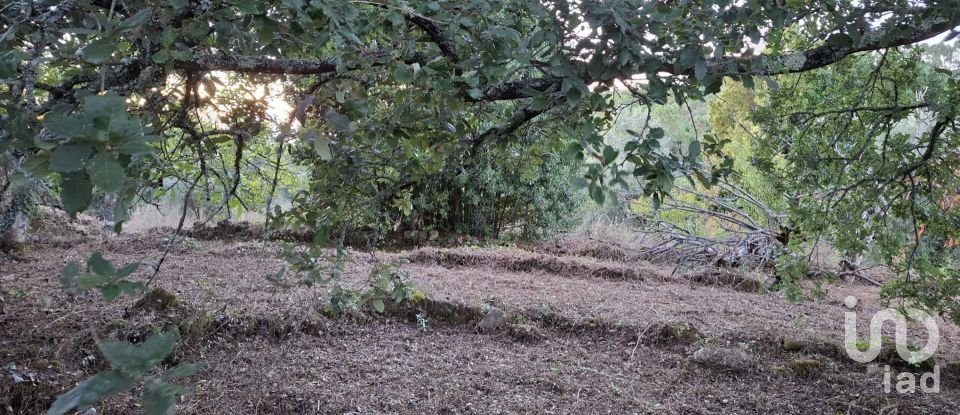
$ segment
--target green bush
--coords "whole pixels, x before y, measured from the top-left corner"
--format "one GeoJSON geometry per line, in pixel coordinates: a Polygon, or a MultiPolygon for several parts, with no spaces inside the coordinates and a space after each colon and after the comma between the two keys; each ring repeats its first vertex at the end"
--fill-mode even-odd
{"type": "Polygon", "coordinates": [[[482,156],[478,163],[453,176],[444,177],[437,181],[420,183],[413,201],[413,210],[405,222],[404,227],[415,229],[427,229],[471,235],[481,238],[497,238],[509,235],[524,238],[537,238],[572,225],[570,213],[575,212],[585,197],[571,183],[570,178],[576,174],[578,166],[555,154],[528,155],[512,151],[509,157],[482,156]]]}

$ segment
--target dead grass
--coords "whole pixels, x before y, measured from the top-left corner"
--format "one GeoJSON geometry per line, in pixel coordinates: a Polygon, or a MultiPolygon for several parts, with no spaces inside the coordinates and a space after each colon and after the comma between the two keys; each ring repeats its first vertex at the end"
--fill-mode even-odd
{"type": "Polygon", "coordinates": [[[525,272],[540,271],[577,278],[596,278],[616,280],[642,281],[659,273],[653,269],[644,267],[632,267],[620,264],[604,263],[585,258],[569,257],[561,257],[524,252],[519,250],[505,250],[437,249],[428,248],[417,250],[402,257],[414,263],[428,263],[451,267],[473,267],[482,266],[524,273],[525,272]]]}
{"type": "MultiPolygon", "coordinates": [[[[860,285],[833,285],[824,301],[791,304],[775,293],[739,289],[732,276],[696,282],[693,274],[670,277],[670,271],[616,256],[600,259],[584,250],[557,255],[509,249],[430,249],[379,255],[381,260],[411,259],[404,268],[427,298],[390,310],[387,317],[357,312],[335,320],[321,314],[327,287],[277,289],[262,278],[282,267],[274,242],[200,240],[170,256],[149,295],[105,304],[96,292],[69,296],[59,290],[58,271],[68,260],[81,260],[97,249],[116,262],[149,261],[157,257],[168,233],[155,233],[86,240],[74,245],[45,245],[25,254],[25,261],[0,263],[0,286],[7,313],[0,316],[0,413],[41,414],[56,395],[107,366],[95,348],[91,327],[101,336],[137,341],[158,330],[178,329],[183,339],[165,366],[194,361],[207,362],[207,369],[189,379],[195,392],[178,404],[180,414],[463,413],[770,413],[781,414],[838,413],[869,414],[894,405],[900,413],[954,413],[960,410],[960,370],[943,370],[943,393],[936,395],[883,395],[880,376],[845,358],[838,345],[843,333],[843,298],[853,294],[862,299],[858,311],[863,317],[880,309],[876,288],[860,285]],[[693,356],[701,350],[742,350],[756,362],[736,372],[697,363],[693,356]],[[508,325],[493,333],[476,333],[484,302],[504,309],[508,325]],[[824,363],[818,375],[791,369],[791,363],[807,359],[824,363]],[[34,381],[13,383],[13,373],[34,381]]],[[[960,332],[943,322],[938,362],[960,361],[960,332]]],[[[354,254],[347,266],[343,283],[361,288],[372,265],[369,254],[354,254]]],[[[136,395],[122,395],[98,407],[98,414],[140,413],[136,395]]]]}

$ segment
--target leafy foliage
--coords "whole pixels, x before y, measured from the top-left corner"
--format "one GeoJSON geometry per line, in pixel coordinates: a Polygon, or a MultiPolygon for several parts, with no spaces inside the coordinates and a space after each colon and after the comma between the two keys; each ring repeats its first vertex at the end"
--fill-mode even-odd
{"type": "Polygon", "coordinates": [[[907,297],[930,309],[948,311],[954,319],[960,317],[953,305],[957,293],[947,270],[956,261],[947,242],[958,233],[951,202],[959,185],[956,173],[959,160],[954,149],[959,136],[953,121],[957,115],[958,84],[955,76],[924,63],[920,50],[901,50],[847,59],[838,65],[801,76],[786,76],[779,83],[795,86],[768,91],[769,101],[754,115],[763,130],[756,152],[758,164],[781,192],[789,196],[790,215],[805,240],[812,242],[823,237],[851,256],[868,251],[880,261],[891,266],[903,279],[885,287],[886,298],[907,297]]]}
{"type": "Polygon", "coordinates": [[[81,266],[75,261],[69,262],[62,270],[61,282],[65,288],[83,290],[95,288],[100,290],[106,302],[112,302],[122,294],[140,294],[144,288],[144,284],[140,282],[133,282],[125,279],[139,269],[140,263],[132,263],[118,269],[109,261],[104,258],[101,253],[96,252],[87,259],[86,271],[81,273],[81,266]]]}
{"type": "MultiPolygon", "coordinates": [[[[153,335],[140,344],[134,344],[109,340],[98,341],[98,348],[111,364],[113,369],[93,376],[59,397],[48,411],[48,415],[62,415],[74,409],[85,410],[97,402],[116,394],[128,391],[135,386],[140,378],[172,352],[178,336],[175,332],[153,335]]],[[[170,382],[178,378],[192,375],[202,368],[197,364],[183,364],[147,379],[144,388],[143,399],[144,413],[149,414],[172,414],[176,397],[186,393],[186,389],[182,386],[170,382]]]]}
{"type": "MultiPolygon", "coordinates": [[[[62,415],[74,409],[85,410],[94,404],[111,396],[131,390],[150,371],[161,364],[173,350],[179,335],[175,330],[171,332],[154,334],[139,344],[106,339],[97,341],[98,348],[113,368],[89,378],[58,398],[49,410],[47,415],[62,415]]],[[[99,289],[107,302],[111,302],[122,294],[138,294],[143,292],[144,284],[127,280],[139,267],[140,263],[132,263],[118,269],[97,251],[88,258],[85,272],[81,272],[81,266],[72,260],[63,268],[61,281],[66,289],[75,290],[99,289]]],[[[182,364],[145,379],[143,398],[144,413],[149,414],[173,414],[175,407],[175,398],[188,392],[182,385],[171,383],[175,379],[195,374],[203,367],[199,364],[182,364]]]]}
{"type": "Polygon", "coordinates": [[[296,285],[332,284],[330,300],[325,309],[330,315],[338,316],[348,310],[372,310],[378,313],[384,313],[388,304],[400,305],[415,298],[415,291],[407,273],[401,269],[401,264],[396,264],[377,262],[369,274],[368,279],[369,286],[361,290],[347,288],[342,281],[343,271],[347,258],[346,252],[338,248],[334,254],[328,254],[315,247],[305,250],[289,247],[285,247],[283,255],[291,266],[292,275],[297,279],[290,281],[288,270],[284,269],[265,278],[277,288],[286,289],[296,285]]]}

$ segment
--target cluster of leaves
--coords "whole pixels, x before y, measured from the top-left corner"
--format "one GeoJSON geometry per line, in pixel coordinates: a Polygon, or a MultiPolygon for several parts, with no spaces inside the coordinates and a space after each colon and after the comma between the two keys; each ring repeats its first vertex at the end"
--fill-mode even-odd
{"type": "Polygon", "coordinates": [[[97,288],[107,302],[112,302],[122,294],[134,295],[142,293],[145,285],[141,282],[128,281],[127,277],[134,273],[139,267],[140,263],[131,263],[117,270],[112,262],[105,259],[99,251],[88,257],[86,271],[81,273],[81,265],[75,261],[69,262],[62,270],[61,282],[66,290],[85,290],[97,288]]]}
{"type": "Polygon", "coordinates": [[[824,238],[850,257],[867,252],[899,273],[903,278],[885,287],[886,298],[906,298],[928,309],[946,312],[954,319],[960,319],[955,299],[959,293],[952,269],[958,258],[946,242],[958,236],[957,213],[950,202],[960,186],[956,173],[960,165],[956,149],[960,139],[955,121],[958,114],[958,78],[949,70],[940,69],[924,62],[921,48],[857,56],[825,69],[802,75],[782,76],[780,83],[792,87],[767,90],[764,105],[753,116],[762,131],[755,149],[756,164],[780,193],[788,197],[789,214],[800,236],[792,248],[800,253],[824,238]]]}
{"type": "MultiPolygon", "coordinates": [[[[202,368],[201,364],[182,364],[154,376],[145,377],[148,373],[161,364],[174,349],[179,334],[175,331],[154,334],[138,344],[106,339],[97,339],[98,348],[111,365],[113,369],[92,376],[58,398],[48,411],[48,415],[62,415],[74,409],[82,411],[111,396],[129,391],[143,379],[142,402],[145,414],[173,414],[177,396],[188,393],[186,387],[172,382],[176,379],[194,374],[202,368]]],[[[79,263],[72,261],[63,268],[61,281],[67,290],[99,289],[106,301],[111,302],[122,294],[138,294],[143,292],[144,283],[131,281],[126,278],[138,269],[140,263],[132,263],[118,269],[98,252],[88,258],[86,271],[81,273],[79,263]]]]}
{"type": "MultiPolygon", "coordinates": [[[[553,139],[525,145],[512,145],[502,150],[488,150],[474,156],[470,163],[459,168],[422,171],[402,164],[418,161],[414,158],[394,157],[379,160],[378,154],[391,154],[391,149],[384,146],[351,147],[346,141],[328,145],[332,150],[332,156],[326,160],[308,159],[316,176],[308,193],[302,193],[291,217],[301,213],[306,221],[309,213],[329,212],[329,225],[336,229],[367,232],[367,238],[377,242],[388,234],[406,230],[434,230],[472,235],[483,238],[495,238],[506,232],[524,237],[536,237],[562,228],[582,201],[581,193],[570,180],[580,175],[580,161],[565,156],[563,152],[571,142],[558,133],[553,139]],[[418,179],[409,179],[409,185],[394,193],[393,184],[410,175],[420,175],[418,179]],[[360,165],[357,160],[378,160],[360,165]]],[[[425,154],[420,160],[431,157],[425,154]]]]}
{"type": "Polygon", "coordinates": [[[282,255],[290,265],[290,269],[282,269],[276,273],[265,276],[268,282],[280,289],[288,289],[297,285],[311,286],[317,284],[332,285],[329,303],[323,308],[331,315],[338,316],[349,310],[372,310],[378,313],[384,313],[388,304],[400,304],[416,298],[415,291],[407,273],[402,268],[402,264],[377,262],[368,275],[368,288],[361,290],[347,288],[342,281],[343,271],[347,258],[346,252],[339,248],[332,254],[315,247],[304,250],[289,246],[284,248],[282,255]]]}
{"type": "Polygon", "coordinates": [[[404,217],[406,228],[437,229],[446,232],[473,235],[479,238],[497,238],[509,234],[525,238],[537,238],[562,229],[571,224],[571,213],[576,212],[585,197],[571,179],[579,176],[580,168],[575,161],[567,161],[562,154],[537,154],[534,148],[530,152],[512,151],[492,157],[482,155],[475,165],[468,166],[452,178],[440,178],[414,190],[413,211],[404,217]]]}
{"type": "MultiPolygon", "coordinates": [[[[44,178],[56,173],[59,178],[60,195],[64,209],[73,216],[91,205],[95,192],[123,195],[122,202],[117,204],[114,214],[119,226],[127,218],[128,204],[124,202],[132,199],[140,185],[138,178],[145,161],[151,157],[153,150],[150,144],[158,137],[149,134],[149,129],[144,127],[139,118],[129,113],[124,97],[113,95],[88,95],[82,98],[82,104],[72,113],[69,105],[56,105],[44,117],[43,123],[44,133],[26,141],[28,136],[13,135],[11,140],[0,142],[0,151],[14,149],[29,153],[30,157],[22,166],[35,177],[44,178]]],[[[17,128],[18,119],[11,119],[11,128],[17,128]]]]}
{"type": "MultiPolygon", "coordinates": [[[[84,411],[92,405],[113,395],[119,394],[133,389],[144,376],[163,361],[173,350],[178,337],[177,331],[151,335],[140,344],[134,344],[111,340],[101,340],[97,342],[98,348],[111,365],[112,369],[89,378],[58,398],[49,410],[47,415],[63,415],[74,409],[84,411]]],[[[172,414],[178,396],[188,392],[184,386],[172,382],[176,379],[192,375],[203,367],[199,364],[182,364],[144,380],[142,403],[145,414],[172,414]]]]}
{"type": "Polygon", "coordinates": [[[417,298],[415,289],[409,279],[408,273],[401,268],[401,264],[377,263],[371,271],[368,278],[368,287],[364,291],[347,289],[342,286],[337,286],[333,289],[327,311],[334,315],[338,315],[349,309],[371,309],[379,313],[384,313],[388,304],[400,305],[417,298]]]}

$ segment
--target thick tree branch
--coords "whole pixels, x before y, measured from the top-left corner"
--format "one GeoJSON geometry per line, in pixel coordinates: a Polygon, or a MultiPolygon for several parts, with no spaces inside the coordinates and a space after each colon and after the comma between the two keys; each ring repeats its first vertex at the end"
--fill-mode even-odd
{"type": "Polygon", "coordinates": [[[407,14],[406,17],[410,22],[417,26],[426,33],[429,38],[435,43],[440,50],[442,54],[452,62],[459,62],[459,56],[454,44],[444,33],[443,29],[434,21],[420,15],[412,14],[407,14]]]}
{"type": "Polygon", "coordinates": [[[472,139],[471,147],[468,153],[468,157],[472,157],[485,142],[492,140],[500,140],[512,133],[539,115],[547,111],[549,107],[533,110],[529,106],[525,106],[515,113],[507,123],[503,125],[489,128],[472,139]]]}
{"type": "MultiPolygon", "coordinates": [[[[721,76],[770,75],[804,72],[831,65],[854,53],[885,49],[918,43],[935,37],[960,24],[960,13],[950,17],[936,16],[924,20],[920,27],[913,28],[906,24],[907,28],[891,24],[879,29],[868,31],[860,35],[859,44],[848,46],[826,45],[803,51],[776,56],[761,55],[756,57],[725,58],[708,61],[707,74],[721,76]],[[897,37],[887,37],[892,33],[905,32],[911,34],[897,37]]],[[[693,75],[693,67],[680,73],[675,73],[672,63],[661,68],[665,72],[688,75],[693,75]]]]}
{"type": "Polygon", "coordinates": [[[179,69],[190,71],[225,71],[245,73],[302,75],[312,75],[336,72],[336,62],[329,59],[319,59],[315,60],[305,59],[272,59],[263,57],[245,56],[210,55],[197,55],[192,60],[183,62],[178,65],[179,69]]]}

